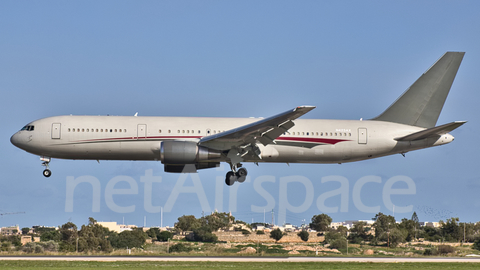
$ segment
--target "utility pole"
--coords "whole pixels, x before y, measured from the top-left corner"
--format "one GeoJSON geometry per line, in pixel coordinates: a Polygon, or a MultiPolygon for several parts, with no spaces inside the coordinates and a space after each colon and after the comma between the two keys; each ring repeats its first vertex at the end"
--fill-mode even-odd
{"type": "Polygon", "coordinates": [[[271,224],[273,228],[274,225],[274,210],[273,208],[271,212],[272,216],[272,219],[271,224]]]}

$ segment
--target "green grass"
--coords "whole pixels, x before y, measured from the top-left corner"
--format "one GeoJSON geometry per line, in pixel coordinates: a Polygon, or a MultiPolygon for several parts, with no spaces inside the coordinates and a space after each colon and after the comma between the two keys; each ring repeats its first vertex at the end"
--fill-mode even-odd
{"type": "Polygon", "coordinates": [[[290,262],[273,262],[269,263],[263,262],[254,262],[256,263],[247,262],[243,263],[239,262],[78,262],[56,261],[0,261],[0,269],[4,270],[13,269],[91,269],[156,269],[160,268],[165,269],[274,269],[278,270],[285,269],[387,269],[404,270],[421,269],[478,269],[480,264],[472,263],[356,263],[324,262],[312,263],[290,262]]]}

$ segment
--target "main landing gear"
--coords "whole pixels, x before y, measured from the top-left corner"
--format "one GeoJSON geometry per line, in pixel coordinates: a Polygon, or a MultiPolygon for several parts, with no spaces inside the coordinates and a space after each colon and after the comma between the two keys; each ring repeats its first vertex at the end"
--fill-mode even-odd
{"type": "Polygon", "coordinates": [[[229,171],[226,175],[225,183],[229,186],[233,185],[236,182],[243,183],[246,179],[247,173],[248,173],[246,169],[240,166],[242,166],[240,163],[235,165],[230,164],[231,166],[232,171],[229,171]]]}
{"type": "Polygon", "coordinates": [[[48,178],[49,177],[50,177],[52,173],[51,172],[49,169],[49,164],[51,160],[49,157],[41,157],[40,160],[43,161],[42,166],[46,167],[45,168],[44,172],[43,170],[43,175],[48,178]]]}

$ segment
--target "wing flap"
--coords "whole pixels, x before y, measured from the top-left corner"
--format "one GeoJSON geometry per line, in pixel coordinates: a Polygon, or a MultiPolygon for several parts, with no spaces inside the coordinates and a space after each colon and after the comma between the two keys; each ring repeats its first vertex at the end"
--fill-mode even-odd
{"type": "Polygon", "coordinates": [[[228,150],[235,146],[240,146],[254,143],[258,140],[265,145],[272,143],[275,139],[289,129],[295,125],[292,121],[307,113],[315,108],[315,106],[300,106],[268,118],[267,118],[236,128],[223,132],[202,138],[199,142],[199,144],[213,149],[222,150],[228,150]]]}
{"type": "Polygon", "coordinates": [[[466,121],[457,121],[435,127],[426,129],[419,132],[413,133],[403,137],[395,138],[396,141],[414,141],[424,139],[435,136],[437,136],[445,134],[457,128],[466,123],[466,121]]]}

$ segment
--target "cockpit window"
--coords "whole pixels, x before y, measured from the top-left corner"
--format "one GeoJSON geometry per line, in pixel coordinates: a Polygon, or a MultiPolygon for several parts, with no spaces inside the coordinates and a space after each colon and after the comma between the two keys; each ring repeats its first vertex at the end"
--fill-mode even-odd
{"type": "Polygon", "coordinates": [[[34,126],[32,125],[28,125],[24,126],[21,130],[32,131],[34,130],[34,126]]]}

